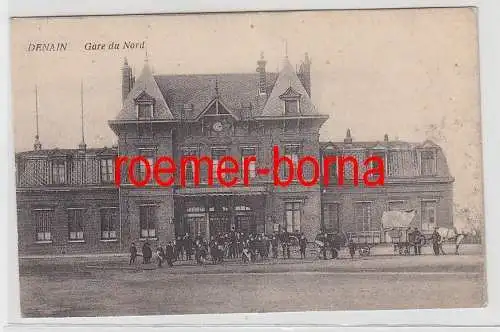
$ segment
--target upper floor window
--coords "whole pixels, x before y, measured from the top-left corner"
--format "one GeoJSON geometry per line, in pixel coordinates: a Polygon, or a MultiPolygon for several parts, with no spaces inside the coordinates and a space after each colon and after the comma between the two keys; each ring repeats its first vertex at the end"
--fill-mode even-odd
{"type": "MultiPolygon", "coordinates": [[[[245,164],[245,160],[246,158],[255,157],[256,159],[256,149],[252,147],[244,147],[246,148],[242,148],[242,153],[241,151],[242,158],[241,165],[243,165],[242,170],[242,172],[246,171],[243,168],[245,164]]],[[[256,161],[250,160],[248,164],[248,174],[249,178],[253,178],[256,177],[256,161]]]]}
{"type": "Polygon", "coordinates": [[[436,174],[436,163],[435,152],[433,151],[421,151],[421,174],[424,176],[431,176],[436,174]]]}
{"type": "Polygon", "coordinates": [[[155,154],[156,152],[154,148],[139,148],[137,157],[141,157],[134,166],[134,176],[135,180],[139,182],[143,182],[147,179],[149,174],[149,181],[154,178],[153,171],[154,173],[155,154]]]}
{"type": "Polygon", "coordinates": [[[63,160],[56,160],[52,161],[52,180],[53,184],[65,184],[66,182],[66,162],[63,160]]]}
{"type": "MultiPolygon", "coordinates": [[[[296,169],[298,165],[299,156],[300,152],[300,145],[292,144],[288,144],[290,145],[285,145],[285,153],[284,155],[290,159],[292,159],[291,160],[293,164],[293,168],[296,169]]],[[[282,166],[282,175],[284,179],[288,179],[290,176],[289,172],[291,172],[287,164],[286,166],[282,166]]]]}
{"type": "Polygon", "coordinates": [[[101,159],[100,164],[101,162],[101,181],[104,183],[109,183],[113,181],[113,160],[111,159],[101,159]]]}
{"type": "Polygon", "coordinates": [[[138,118],[139,120],[146,119],[152,119],[153,117],[153,105],[148,103],[141,103],[137,105],[138,118]]]}
{"type": "MultiPolygon", "coordinates": [[[[227,149],[223,148],[213,148],[212,151],[212,169],[214,182],[218,181],[217,174],[217,173],[219,162],[223,157],[227,156],[227,149]]],[[[220,166],[224,168],[227,167],[226,163],[224,163],[220,166]]],[[[229,178],[229,174],[226,174],[225,178],[226,180],[229,178]]]]}
{"type": "Polygon", "coordinates": [[[337,161],[338,156],[332,153],[325,153],[322,158],[321,166],[322,170],[322,176],[324,177],[328,175],[329,180],[330,179],[336,179],[338,176],[338,170],[337,166],[338,160],[337,161]]]}
{"type": "Polygon", "coordinates": [[[198,153],[198,152],[197,148],[184,148],[182,151],[182,158],[186,158],[184,163],[184,171],[183,169],[185,179],[188,183],[192,183],[194,179],[195,166],[196,166],[194,161],[192,160],[188,160],[187,158],[192,157],[197,157],[198,153]]]}
{"type": "MultiPolygon", "coordinates": [[[[381,166],[383,174],[386,175],[387,173],[387,166],[386,155],[385,151],[376,150],[371,152],[370,157],[376,157],[370,161],[370,168],[373,169],[379,169],[381,166]]],[[[377,180],[380,176],[377,171],[377,173],[375,174],[371,174],[371,176],[370,176],[372,180],[377,180]]]]}

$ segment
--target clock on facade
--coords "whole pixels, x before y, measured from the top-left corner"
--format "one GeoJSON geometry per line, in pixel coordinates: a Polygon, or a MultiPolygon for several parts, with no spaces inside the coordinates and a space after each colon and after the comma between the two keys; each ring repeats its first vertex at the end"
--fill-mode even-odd
{"type": "Polygon", "coordinates": [[[213,126],[213,129],[216,131],[220,132],[223,128],[223,126],[221,122],[215,122],[213,126]]]}

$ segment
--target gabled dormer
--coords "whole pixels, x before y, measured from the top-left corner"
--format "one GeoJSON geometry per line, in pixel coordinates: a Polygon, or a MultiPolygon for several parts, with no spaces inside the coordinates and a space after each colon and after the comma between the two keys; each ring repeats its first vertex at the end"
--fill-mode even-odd
{"type": "Polygon", "coordinates": [[[235,119],[233,120],[238,120],[238,117],[232,112],[229,109],[220,99],[221,98],[215,97],[200,114],[197,119],[200,119],[206,117],[212,118],[221,117],[229,117],[235,119]]]}
{"type": "Polygon", "coordinates": [[[300,112],[300,102],[301,94],[297,92],[290,86],[283,94],[278,97],[283,101],[283,109],[284,115],[298,115],[300,112]]]}
{"type": "Polygon", "coordinates": [[[147,92],[143,91],[139,96],[134,99],[135,105],[136,105],[137,119],[139,120],[154,119],[155,117],[154,113],[155,99],[150,95],[147,92]]]}

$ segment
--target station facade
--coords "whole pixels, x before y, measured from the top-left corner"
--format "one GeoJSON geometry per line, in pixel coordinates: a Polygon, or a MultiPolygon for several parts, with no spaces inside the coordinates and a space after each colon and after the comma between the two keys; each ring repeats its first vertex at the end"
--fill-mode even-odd
{"type": "MultiPolygon", "coordinates": [[[[131,242],[146,241],[163,244],[181,234],[201,235],[205,238],[234,229],[241,232],[268,233],[281,230],[304,233],[310,241],[321,231],[361,232],[380,231],[382,212],[389,210],[416,210],[415,227],[428,230],[436,225],[448,227],[453,224],[453,183],[442,148],[430,141],[412,143],[389,139],[386,134],[379,142],[356,142],[348,129],[343,142],[321,142],[319,131],[329,116],[320,113],[311,100],[310,61],[307,54],[296,71],[287,58],[283,59],[278,72],[268,72],[263,57],[257,61],[257,71],[253,73],[236,73],[212,75],[154,75],[147,62],[136,80],[126,59],[122,69],[122,86],[123,108],[108,124],[118,138],[117,147],[87,148],[83,141],[77,149],[43,149],[37,137],[33,150],[16,153],[18,236],[20,255],[117,252],[127,251],[131,242]],[[196,164],[185,164],[186,185],[181,185],[179,176],[173,185],[164,187],[153,181],[139,188],[131,183],[126,168],[121,169],[122,184],[115,185],[115,160],[116,156],[144,156],[152,165],[160,156],[169,156],[178,162],[185,156],[210,156],[214,165],[226,155],[242,161],[244,157],[255,156],[256,162],[249,164],[250,185],[221,186],[208,184],[210,166],[203,163],[200,168],[200,184],[195,183],[196,164]],[[353,185],[355,165],[347,165],[344,171],[345,182],[340,186],[338,164],[329,165],[329,186],[322,181],[308,187],[295,181],[283,187],[273,185],[272,174],[262,174],[259,169],[273,169],[272,151],[274,146],[296,163],[302,156],[311,156],[321,162],[325,156],[355,156],[359,161],[359,185],[353,185]],[[371,156],[379,156],[384,161],[385,185],[376,187],[366,187],[362,180],[367,167],[362,162],[371,156]]],[[[138,164],[134,172],[139,178],[148,173],[144,164],[138,164]]],[[[315,169],[309,164],[304,167],[304,177],[313,178],[315,169]]],[[[280,177],[287,178],[287,168],[279,170],[280,177]]],[[[320,172],[323,177],[326,171],[321,167],[320,172]]]]}

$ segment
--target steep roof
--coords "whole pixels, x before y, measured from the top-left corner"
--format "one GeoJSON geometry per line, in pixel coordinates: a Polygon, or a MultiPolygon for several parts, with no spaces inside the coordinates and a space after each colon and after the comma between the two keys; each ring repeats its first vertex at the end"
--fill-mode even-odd
{"type": "Polygon", "coordinates": [[[154,118],[161,120],[171,120],[174,118],[170,109],[164,98],[162,93],[159,88],[150,68],[147,62],[146,62],[140,76],[134,85],[124,102],[123,107],[116,118],[116,120],[132,120],[137,119],[137,116],[135,104],[136,99],[145,93],[155,99],[154,111],[154,118]]]}
{"type": "Polygon", "coordinates": [[[330,146],[334,149],[342,149],[346,150],[351,149],[376,149],[380,148],[393,149],[407,150],[419,148],[441,148],[433,142],[428,140],[422,143],[418,142],[410,142],[398,140],[393,140],[389,141],[353,141],[352,143],[340,142],[320,142],[320,146],[323,150],[330,146]]]}
{"type": "MultiPolygon", "coordinates": [[[[220,99],[229,109],[229,111],[243,119],[252,117],[261,113],[265,103],[266,97],[258,95],[259,79],[259,73],[231,73],[227,74],[204,74],[182,75],[159,75],[153,76],[174,117],[180,119],[186,119],[191,120],[197,118],[214,98],[216,93],[215,90],[216,81],[218,81],[220,99]]],[[[270,92],[277,78],[277,73],[266,73],[266,79],[268,94],[270,92]]]]}
{"type": "Polygon", "coordinates": [[[319,115],[319,113],[314,106],[308,94],[289,61],[287,57],[285,57],[282,62],[281,68],[278,77],[266,104],[262,112],[262,116],[283,116],[283,109],[281,97],[284,95],[297,95],[300,99],[300,113],[306,115],[319,115]]]}
{"type": "Polygon", "coordinates": [[[50,149],[46,149],[34,151],[32,150],[28,151],[16,152],[16,157],[48,157],[69,156],[92,155],[117,155],[117,148],[113,147],[104,147],[102,148],[87,148],[86,150],[74,149],[60,149],[56,148],[50,149]]]}

